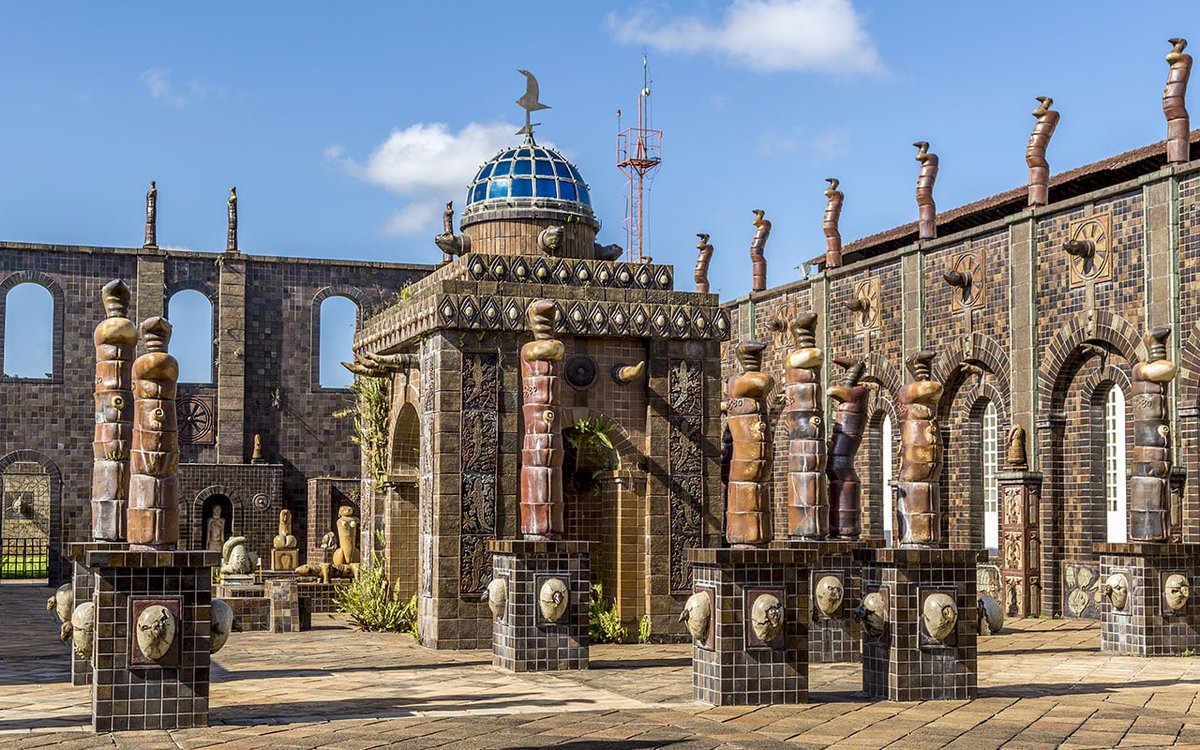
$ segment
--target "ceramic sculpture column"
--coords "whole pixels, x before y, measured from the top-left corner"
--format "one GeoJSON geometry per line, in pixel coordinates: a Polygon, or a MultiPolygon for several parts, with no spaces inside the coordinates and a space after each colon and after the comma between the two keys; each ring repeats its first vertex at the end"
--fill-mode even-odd
{"type": "Polygon", "coordinates": [[[179,369],[177,360],[167,352],[172,330],[171,324],[163,317],[151,317],[141,324],[141,333],[145,352],[134,361],[132,370],[135,396],[129,503],[127,514],[129,543],[143,549],[169,550],[175,548],[179,532],[178,439],[175,401],[179,369]]]}
{"type": "Polygon", "coordinates": [[[106,317],[96,328],[93,337],[96,354],[96,365],[94,394],[96,419],[93,444],[92,518],[91,531],[93,540],[113,542],[125,540],[125,518],[129,487],[129,462],[133,428],[132,368],[137,340],[137,330],[127,314],[131,294],[128,286],[122,280],[114,280],[103,287],[102,296],[106,317]]]}
{"type": "Polygon", "coordinates": [[[728,542],[736,547],[764,547],[772,540],[772,532],[767,487],[771,472],[771,444],[769,438],[766,401],[774,386],[773,377],[761,371],[762,357],[765,345],[759,342],[750,342],[738,346],[737,355],[743,373],[729,377],[724,408],[733,442],[733,453],[730,465],[726,509],[726,535],[728,542]]]}
{"type": "Polygon", "coordinates": [[[813,313],[803,313],[790,324],[794,348],[787,355],[785,362],[786,379],[783,421],[788,431],[788,534],[791,538],[810,540],[825,539],[829,530],[829,512],[825,481],[826,457],[824,438],[820,376],[824,350],[816,346],[815,331],[817,316],[813,313]]]}
{"type": "Polygon", "coordinates": [[[936,419],[936,410],[943,391],[942,384],[932,380],[931,364],[935,354],[925,349],[912,355],[906,364],[912,379],[898,394],[901,438],[901,459],[898,488],[898,510],[901,547],[938,547],[941,543],[939,482],[942,462],[942,447],[936,419]]]}
{"type": "Polygon", "coordinates": [[[1136,364],[1132,369],[1132,415],[1134,422],[1134,440],[1129,499],[1130,525],[1129,536],[1134,541],[1165,542],[1169,535],[1169,505],[1170,499],[1169,478],[1172,466],[1168,399],[1168,386],[1175,376],[1178,367],[1166,357],[1166,341],[1170,333],[1169,328],[1155,328],[1143,338],[1148,352],[1147,360],[1136,364]]]}
{"type": "Polygon", "coordinates": [[[867,417],[867,403],[871,392],[860,382],[865,371],[864,363],[850,364],[848,360],[839,358],[833,361],[846,371],[840,382],[829,389],[829,398],[837,404],[829,441],[829,462],[830,534],[835,538],[858,539],[861,533],[861,482],[854,463],[864,435],[867,417]]]}
{"type": "Polygon", "coordinates": [[[564,353],[563,343],[553,338],[552,329],[556,307],[551,300],[538,300],[529,306],[527,313],[534,340],[524,345],[520,352],[523,398],[522,410],[525,434],[522,449],[520,510],[522,535],[528,540],[560,539],[564,529],[564,510],[562,488],[562,466],[564,457],[560,405],[560,375],[564,353]]]}

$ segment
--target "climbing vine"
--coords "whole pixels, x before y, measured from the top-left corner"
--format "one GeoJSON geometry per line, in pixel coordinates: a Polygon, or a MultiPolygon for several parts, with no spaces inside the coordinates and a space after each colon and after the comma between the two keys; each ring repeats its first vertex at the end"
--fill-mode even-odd
{"type": "Polygon", "coordinates": [[[387,463],[388,384],[384,378],[363,377],[356,375],[350,389],[356,396],[356,406],[335,412],[334,416],[340,418],[353,417],[353,442],[362,447],[367,474],[379,485],[386,480],[387,463]]]}
{"type": "Polygon", "coordinates": [[[616,431],[616,425],[602,416],[591,418],[585,417],[577,419],[570,430],[566,431],[564,437],[575,452],[577,466],[595,467],[595,476],[615,470],[619,470],[619,458],[614,458],[616,454],[613,437],[616,431]]]}

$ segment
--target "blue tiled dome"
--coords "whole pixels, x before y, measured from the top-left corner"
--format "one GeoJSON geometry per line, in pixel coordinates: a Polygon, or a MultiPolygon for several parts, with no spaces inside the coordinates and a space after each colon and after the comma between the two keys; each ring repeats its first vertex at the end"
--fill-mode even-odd
{"type": "Polygon", "coordinates": [[[575,166],[553,149],[527,141],[523,146],[502,150],[482,166],[468,187],[463,217],[464,221],[475,218],[491,209],[518,208],[538,208],[576,214],[590,219],[594,217],[586,184],[575,166]]]}

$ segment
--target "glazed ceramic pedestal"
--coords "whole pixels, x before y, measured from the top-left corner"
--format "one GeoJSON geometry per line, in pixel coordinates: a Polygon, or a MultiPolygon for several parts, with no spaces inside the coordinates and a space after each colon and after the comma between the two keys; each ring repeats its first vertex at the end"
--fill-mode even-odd
{"type": "Polygon", "coordinates": [[[832,539],[822,540],[788,540],[773,541],[772,548],[811,550],[817,555],[809,577],[809,587],[811,603],[809,619],[808,650],[810,663],[857,663],[861,661],[861,625],[850,616],[851,611],[861,598],[861,562],[855,559],[854,550],[878,548],[882,540],[867,539],[855,540],[832,539]],[[828,575],[837,578],[843,588],[843,599],[840,607],[832,613],[824,613],[817,604],[817,583],[828,575]]]}
{"type": "Polygon", "coordinates": [[[808,702],[808,646],[810,607],[809,576],[818,554],[810,548],[734,549],[705,548],[688,550],[688,560],[693,570],[694,592],[707,591],[711,601],[711,616],[707,640],[693,643],[693,683],[695,700],[712,705],[751,705],[790,704],[808,702]],[[756,599],[763,594],[775,595],[784,605],[783,627],[776,637],[765,643],[756,635],[749,616],[756,599]]]}
{"type": "Polygon", "coordinates": [[[500,540],[491,540],[488,549],[493,555],[493,577],[507,582],[507,604],[493,624],[493,665],[509,671],[524,672],[587,669],[589,664],[588,604],[590,600],[589,554],[587,542],[500,540]],[[567,586],[566,612],[555,622],[548,620],[539,608],[538,595],[547,580],[558,578],[567,586]]]}
{"type": "Polygon", "coordinates": [[[219,563],[218,551],[145,551],[124,549],[89,551],[85,561],[92,574],[95,610],[95,634],[92,657],[92,726],[98,732],[196,727],[208,725],[210,666],[211,590],[210,569],[219,563]],[[135,642],[136,613],[149,604],[163,606],[176,617],[175,639],[170,649],[156,661],[148,659],[135,642]]]}
{"type": "MultiPolygon", "coordinates": [[[[89,541],[91,542],[76,542],[67,544],[67,555],[72,563],[72,582],[74,602],[74,607],[91,600],[93,595],[93,583],[91,571],[87,565],[87,553],[91,551],[110,550],[122,550],[127,548],[127,542],[89,541]]],[[[91,685],[92,671],[91,659],[79,656],[69,640],[72,665],[72,686],[91,685]]]]}
{"type": "Polygon", "coordinates": [[[1200,545],[1175,543],[1097,543],[1092,547],[1100,557],[1100,581],[1102,585],[1113,573],[1125,573],[1129,586],[1126,604],[1120,611],[1106,597],[1099,602],[1102,616],[1101,647],[1102,652],[1140,656],[1177,656],[1200,647],[1200,605],[1196,600],[1200,593],[1195,588],[1200,581],[1200,545]],[[1169,576],[1183,574],[1192,589],[1180,611],[1173,611],[1166,601],[1165,584],[1169,576]]]}
{"type": "Polygon", "coordinates": [[[975,699],[977,691],[977,633],[976,565],[981,551],[974,550],[907,548],[884,548],[857,552],[862,560],[862,596],[878,592],[887,603],[888,623],[879,637],[864,632],[862,642],[863,690],[867,697],[895,701],[960,700],[975,699]],[[933,593],[945,593],[953,598],[957,608],[957,620],[952,632],[940,641],[931,636],[923,623],[922,612],[926,598],[933,593]]]}

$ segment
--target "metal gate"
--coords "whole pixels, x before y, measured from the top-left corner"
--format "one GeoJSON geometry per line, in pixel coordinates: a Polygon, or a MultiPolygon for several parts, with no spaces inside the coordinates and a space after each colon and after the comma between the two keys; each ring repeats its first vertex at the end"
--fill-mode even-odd
{"type": "Polygon", "coordinates": [[[45,469],[37,463],[21,461],[9,465],[0,476],[0,564],[0,579],[32,579],[49,578],[49,535],[51,480],[45,469]]]}
{"type": "Polygon", "coordinates": [[[48,578],[49,570],[49,562],[47,542],[45,538],[18,537],[0,539],[0,579],[39,579],[48,578]]]}

